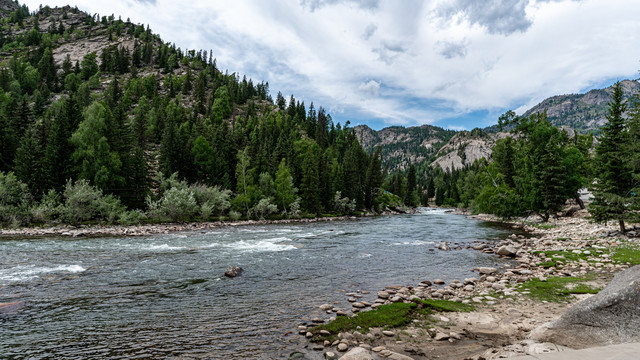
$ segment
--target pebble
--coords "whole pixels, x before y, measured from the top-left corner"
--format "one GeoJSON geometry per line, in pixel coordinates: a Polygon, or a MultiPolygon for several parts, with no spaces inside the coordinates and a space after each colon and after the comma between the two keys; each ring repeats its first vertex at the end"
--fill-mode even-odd
{"type": "Polygon", "coordinates": [[[338,358],[337,354],[333,353],[335,352],[328,351],[324,353],[324,358],[327,360],[337,360],[338,358]]]}
{"type": "Polygon", "coordinates": [[[343,352],[347,351],[348,349],[348,345],[344,343],[343,344],[342,342],[338,344],[337,349],[338,351],[343,352]]]}
{"type": "Polygon", "coordinates": [[[393,331],[385,330],[383,331],[382,332],[383,335],[391,337],[395,335],[395,333],[393,331]]]}
{"type": "Polygon", "coordinates": [[[434,340],[439,341],[448,340],[450,336],[448,334],[441,332],[437,332],[435,336],[434,335],[434,340]]]}

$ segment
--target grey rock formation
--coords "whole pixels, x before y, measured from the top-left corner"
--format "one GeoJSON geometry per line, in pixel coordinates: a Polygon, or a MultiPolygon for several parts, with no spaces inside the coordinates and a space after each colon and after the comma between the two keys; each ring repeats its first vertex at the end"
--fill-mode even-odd
{"type": "Polygon", "coordinates": [[[547,341],[575,348],[584,348],[640,341],[640,266],[634,266],[616,275],[606,287],[596,295],[576,304],[568,310],[558,319],[534,330],[531,334],[531,338],[540,341],[547,341]]]}

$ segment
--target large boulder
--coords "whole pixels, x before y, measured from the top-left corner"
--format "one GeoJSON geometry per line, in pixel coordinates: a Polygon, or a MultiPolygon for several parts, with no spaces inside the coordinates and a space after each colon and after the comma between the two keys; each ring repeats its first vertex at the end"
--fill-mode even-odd
{"type": "Polygon", "coordinates": [[[597,294],[576,304],[564,313],[561,317],[534,330],[531,334],[532,339],[540,341],[546,341],[574,348],[584,348],[640,341],[640,265],[628,269],[616,275],[606,287],[597,294]]]}
{"type": "Polygon", "coordinates": [[[514,247],[510,246],[501,246],[496,252],[496,254],[509,257],[515,257],[517,252],[517,251],[514,247]]]}

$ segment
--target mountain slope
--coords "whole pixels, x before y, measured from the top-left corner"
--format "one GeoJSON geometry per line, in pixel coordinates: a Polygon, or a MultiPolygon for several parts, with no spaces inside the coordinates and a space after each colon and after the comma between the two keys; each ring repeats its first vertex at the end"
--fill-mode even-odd
{"type": "Polygon", "coordinates": [[[492,149],[497,138],[503,137],[506,133],[489,134],[479,129],[475,129],[471,131],[462,131],[455,134],[448,143],[441,148],[436,155],[437,159],[431,163],[431,166],[438,166],[445,170],[457,170],[474,163],[474,161],[484,158],[488,159],[491,157],[492,149]]]}
{"type": "Polygon", "coordinates": [[[384,166],[387,166],[390,171],[403,171],[408,169],[409,165],[433,160],[436,154],[451,138],[455,133],[455,131],[442,129],[442,128],[429,125],[423,125],[419,127],[403,127],[395,126],[376,131],[365,125],[354,126],[356,136],[364,148],[369,151],[377,147],[381,147],[381,153],[384,166]]]}
{"type": "Polygon", "coordinates": [[[0,183],[10,181],[21,196],[10,212],[0,211],[0,225],[56,222],[81,223],[85,221],[130,222],[148,218],[154,221],[187,221],[196,219],[285,217],[325,213],[340,214],[385,205],[374,200],[383,180],[379,159],[366,153],[349,127],[336,126],[323,108],[307,107],[292,96],[288,102],[279,91],[274,103],[267,83],[257,83],[236,74],[220,71],[212,54],[202,50],[183,50],[163,41],[147,27],[110,16],[91,16],[73,7],[52,8],[45,6],[34,12],[12,1],[0,0],[0,11],[7,16],[0,18],[0,183]],[[75,186],[104,194],[113,206],[64,213],[75,186]],[[127,214],[121,205],[137,211],[127,214]]]}
{"type": "MultiPolygon", "coordinates": [[[[606,122],[607,104],[611,100],[612,86],[604,89],[595,89],[583,94],[561,95],[548,98],[533,107],[524,113],[523,116],[527,116],[539,112],[547,111],[547,115],[550,122],[556,126],[568,126],[583,132],[596,130],[606,122]]],[[[631,96],[640,92],[640,82],[637,80],[625,80],[621,82],[625,100],[631,96]]]]}

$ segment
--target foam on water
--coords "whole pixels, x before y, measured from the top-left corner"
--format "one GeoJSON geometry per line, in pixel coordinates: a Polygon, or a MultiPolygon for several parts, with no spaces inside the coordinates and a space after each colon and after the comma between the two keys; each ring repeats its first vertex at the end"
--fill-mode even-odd
{"type": "Polygon", "coordinates": [[[418,210],[418,214],[423,215],[445,215],[453,209],[443,208],[421,208],[418,210]]]}
{"type": "Polygon", "coordinates": [[[431,245],[435,243],[433,241],[429,241],[413,240],[415,241],[395,242],[390,245],[397,246],[416,246],[431,245]]]}
{"type": "Polygon", "coordinates": [[[152,245],[147,248],[146,249],[154,251],[164,251],[181,250],[185,250],[189,249],[187,247],[177,246],[172,246],[167,244],[163,244],[157,245],[153,244],[155,245],[152,245]]]}
{"type": "Polygon", "coordinates": [[[290,240],[286,238],[272,238],[274,239],[253,241],[251,240],[247,241],[243,240],[237,242],[221,245],[231,249],[249,252],[254,252],[285,251],[298,249],[296,247],[290,244],[284,244],[281,242],[290,240]]]}
{"type": "Polygon", "coordinates": [[[54,267],[37,267],[34,265],[30,265],[26,266],[19,266],[8,269],[0,269],[0,281],[21,281],[33,279],[38,277],[41,275],[49,273],[62,272],[77,273],[86,271],[86,268],[79,265],[61,265],[54,267]]]}

